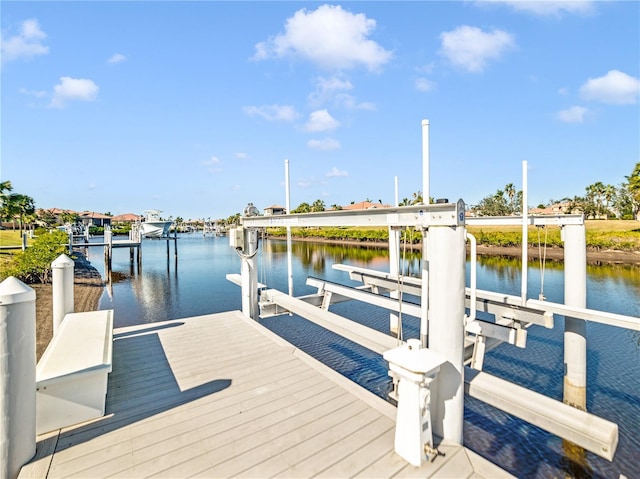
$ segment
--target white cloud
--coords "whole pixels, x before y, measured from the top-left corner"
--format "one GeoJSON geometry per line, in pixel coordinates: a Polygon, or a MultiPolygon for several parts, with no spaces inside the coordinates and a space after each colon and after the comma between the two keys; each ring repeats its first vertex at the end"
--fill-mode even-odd
{"type": "Polygon", "coordinates": [[[77,79],[69,77],[61,77],[59,85],[55,85],[54,90],[53,97],[50,103],[49,107],[61,108],[65,106],[67,102],[75,100],[84,101],[92,101],[96,99],[98,94],[99,88],[92,80],[86,79],[77,79]]]}
{"type": "Polygon", "coordinates": [[[334,166],[326,175],[328,177],[345,177],[349,176],[348,171],[344,170],[341,170],[334,166]]]}
{"type": "Polygon", "coordinates": [[[351,90],[353,87],[352,83],[348,80],[343,80],[338,76],[334,76],[330,78],[318,77],[315,82],[315,91],[308,95],[308,100],[311,106],[318,106],[337,98],[335,97],[345,91],[351,90]]]}
{"type": "Polygon", "coordinates": [[[220,167],[221,161],[215,156],[213,156],[207,160],[202,161],[201,164],[205,166],[209,172],[214,173],[221,172],[222,168],[220,167]]]}
{"type": "Polygon", "coordinates": [[[326,109],[314,111],[310,115],[309,120],[305,126],[305,130],[311,132],[316,132],[332,130],[338,127],[340,123],[332,117],[326,109]]]}
{"type": "Polygon", "coordinates": [[[337,75],[329,78],[318,77],[315,82],[315,91],[309,94],[308,99],[309,105],[315,108],[328,103],[337,108],[341,108],[363,110],[375,110],[375,105],[370,102],[358,102],[356,97],[346,92],[354,89],[353,85],[349,80],[343,79],[341,75],[337,75]]]}
{"type": "Polygon", "coordinates": [[[368,37],[376,29],[376,21],[368,18],[363,14],[354,14],[345,10],[340,6],[323,5],[313,12],[302,8],[286,21],[285,32],[277,35],[264,42],[256,44],[254,59],[259,60],[271,58],[300,57],[327,69],[348,69],[363,65],[374,72],[391,59],[393,54],[368,37]]]}
{"type": "Polygon", "coordinates": [[[120,63],[127,60],[127,58],[125,55],[118,53],[114,53],[107,61],[107,63],[111,64],[115,64],[120,63]]]}
{"type": "Polygon", "coordinates": [[[21,88],[20,87],[19,92],[26,95],[33,96],[37,98],[41,98],[47,96],[48,92],[40,90],[29,90],[25,88],[21,88]]]}
{"type": "Polygon", "coordinates": [[[317,140],[313,139],[308,141],[307,146],[312,149],[323,151],[327,151],[339,149],[341,145],[338,141],[332,138],[326,138],[322,140],[317,140]]]}
{"type": "Polygon", "coordinates": [[[246,153],[240,152],[238,152],[234,154],[234,156],[235,158],[241,160],[248,159],[249,157],[246,153]]]}
{"type": "Polygon", "coordinates": [[[515,10],[545,16],[557,16],[565,13],[572,14],[587,14],[593,11],[595,2],[591,0],[566,0],[562,1],[550,0],[537,0],[533,1],[521,0],[479,0],[475,3],[482,4],[503,4],[509,6],[515,10]]]}
{"type": "Polygon", "coordinates": [[[431,91],[436,88],[434,87],[437,85],[433,82],[425,78],[418,78],[415,82],[415,88],[420,91],[426,92],[427,91],[431,91]]]}
{"type": "Polygon", "coordinates": [[[516,46],[513,36],[506,32],[495,29],[490,32],[485,32],[476,27],[464,25],[452,31],[441,33],[441,48],[439,53],[448,59],[453,64],[471,72],[482,72],[489,60],[497,60],[508,50],[516,46]]]}
{"type": "Polygon", "coordinates": [[[574,106],[567,109],[559,111],[557,115],[558,119],[563,122],[568,123],[584,123],[585,117],[589,112],[587,108],[579,106],[574,106]]]}
{"type": "Polygon", "coordinates": [[[593,101],[597,101],[608,104],[636,104],[640,88],[640,80],[625,73],[615,70],[611,70],[604,76],[597,78],[589,78],[587,82],[580,88],[580,94],[583,99],[593,101]]]}
{"type": "Polygon", "coordinates": [[[244,112],[251,117],[261,117],[269,121],[283,121],[288,122],[293,121],[299,117],[299,115],[293,106],[287,105],[279,105],[276,104],[272,105],[264,105],[259,107],[255,106],[248,106],[243,108],[244,112]]]}
{"type": "Polygon", "coordinates": [[[20,33],[14,36],[6,38],[2,34],[1,41],[1,56],[3,62],[23,58],[30,58],[37,55],[47,54],[49,51],[49,47],[42,44],[42,40],[46,39],[46,34],[41,30],[37,19],[29,19],[22,22],[20,33]]]}

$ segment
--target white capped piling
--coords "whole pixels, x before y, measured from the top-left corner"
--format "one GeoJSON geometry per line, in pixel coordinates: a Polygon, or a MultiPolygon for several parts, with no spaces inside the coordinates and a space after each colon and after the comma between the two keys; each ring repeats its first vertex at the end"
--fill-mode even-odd
{"type": "MultiPolygon", "coordinates": [[[[564,344],[564,386],[563,401],[568,404],[586,411],[587,354],[586,321],[577,318],[565,317],[564,344]]],[[[586,232],[584,222],[580,224],[572,224],[563,226],[564,252],[564,293],[566,305],[581,308],[586,308],[586,232]]]]}
{"type": "Polygon", "coordinates": [[[74,313],[74,261],[65,254],[61,254],[58,258],[51,263],[52,269],[52,295],[53,317],[53,335],[61,324],[66,314],[74,313]]]}
{"type": "Polygon", "coordinates": [[[437,435],[458,444],[463,444],[464,386],[463,357],[465,301],[465,254],[464,202],[459,201],[458,215],[461,215],[458,226],[431,226],[426,237],[428,255],[428,292],[429,302],[428,325],[428,347],[446,359],[446,363],[441,366],[437,380],[437,386],[431,388],[434,393],[432,404],[433,431],[437,435]]]}
{"type": "Polygon", "coordinates": [[[36,451],[36,431],[35,346],[35,291],[14,277],[9,277],[0,284],[0,479],[16,479],[21,467],[32,458],[36,451]]]}

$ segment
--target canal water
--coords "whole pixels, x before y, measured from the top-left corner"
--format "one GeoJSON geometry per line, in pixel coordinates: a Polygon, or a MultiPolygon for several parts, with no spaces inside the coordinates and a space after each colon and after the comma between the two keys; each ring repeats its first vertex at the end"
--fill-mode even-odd
{"type": "MultiPolygon", "coordinates": [[[[570,452],[570,445],[540,429],[471,398],[465,400],[464,442],[466,446],[519,477],[534,478],[565,477],[640,478],[640,335],[636,332],[589,322],[588,327],[588,385],[587,410],[619,424],[620,440],[614,461],[610,462],[590,453],[570,452]]],[[[192,233],[179,236],[177,259],[172,241],[168,258],[166,241],[144,240],[141,267],[129,264],[129,249],[115,249],[109,284],[100,302],[100,309],[113,308],[116,327],[194,316],[241,308],[240,288],[225,279],[226,273],[240,273],[240,260],[225,238],[192,233]]],[[[389,388],[386,362],[378,355],[296,316],[284,315],[262,320],[264,325],[307,352],[378,395],[385,398],[389,388]]],[[[556,317],[554,330],[534,326],[529,331],[526,349],[504,344],[486,354],[484,365],[485,371],[558,399],[562,398],[563,366],[563,318],[556,317]]],[[[345,273],[333,269],[331,265],[341,263],[388,271],[388,252],[376,248],[339,246],[304,242],[293,242],[294,292],[295,296],[316,292],[304,283],[309,275],[349,285],[354,284],[345,273]]],[[[603,265],[588,267],[587,307],[636,317],[640,316],[640,268],[636,266],[603,265]]],[[[478,267],[478,288],[520,296],[520,261],[498,257],[480,257],[478,267]]],[[[286,243],[280,240],[268,240],[261,243],[258,258],[259,281],[271,288],[287,291],[286,243]]],[[[563,271],[561,263],[547,262],[543,271],[538,262],[530,262],[528,271],[529,297],[538,298],[541,290],[548,301],[563,302],[563,271]]],[[[332,311],[387,333],[389,312],[362,303],[346,302],[332,306],[332,311]]],[[[402,268],[407,274],[418,276],[421,262],[417,256],[404,257],[402,268]]],[[[89,248],[89,261],[106,277],[101,248],[89,248]]],[[[415,318],[405,317],[403,321],[404,337],[418,337],[419,324],[415,318]]],[[[420,298],[407,298],[418,303],[420,298]]]]}

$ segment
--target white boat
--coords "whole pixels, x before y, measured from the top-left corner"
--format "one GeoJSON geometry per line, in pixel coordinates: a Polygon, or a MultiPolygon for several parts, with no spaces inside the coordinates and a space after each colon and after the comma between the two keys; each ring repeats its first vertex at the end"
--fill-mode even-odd
{"type": "Polygon", "coordinates": [[[141,224],[141,232],[142,236],[150,238],[160,238],[168,235],[171,226],[173,222],[172,221],[162,220],[160,217],[161,210],[148,210],[144,212],[145,214],[145,219],[141,224]]]}

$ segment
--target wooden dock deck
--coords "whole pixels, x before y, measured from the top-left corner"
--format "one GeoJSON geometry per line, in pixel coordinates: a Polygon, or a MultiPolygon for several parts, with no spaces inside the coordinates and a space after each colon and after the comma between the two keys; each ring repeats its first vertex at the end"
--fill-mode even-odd
{"type": "Polygon", "coordinates": [[[395,407],[333,371],[238,312],[228,312],[114,330],[113,369],[109,379],[105,417],[82,425],[67,428],[38,437],[36,457],[21,470],[20,478],[179,477],[414,477],[489,478],[511,476],[466,448],[455,445],[439,445],[440,450],[446,454],[419,468],[409,465],[393,452],[395,407]]]}

